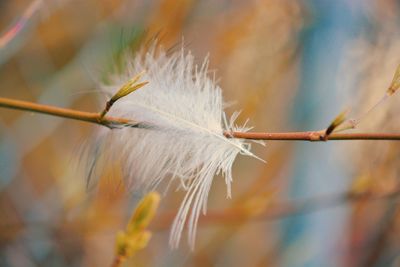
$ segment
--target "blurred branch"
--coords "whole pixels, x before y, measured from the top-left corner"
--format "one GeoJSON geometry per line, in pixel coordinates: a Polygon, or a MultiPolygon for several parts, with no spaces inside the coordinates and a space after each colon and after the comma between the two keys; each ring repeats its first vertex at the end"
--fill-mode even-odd
{"type": "MultiPolygon", "coordinates": [[[[225,224],[223,225],[241,223],[247,220],[273,220],[282,219],[290,216],[301,215],[322,210],[327,208],[331,208],[359,201],[375,201],[392,199],[400,196],[400,188],[398,188],[382,193],[360,192],[353,192],[351,191],[332,195],[310,198],[311,199],[291,201],[287,203],[281,203],[266,205],[266,207],[263,211],[255,213],[248,209],[234,209],[221,212],[215,211],[207,212],[207,216],[200,218],[200,225],[217,224],[225,224]]],[[[155,230],[162,230],[168,228],[174,217],[174,213],[170,212],[159,216],[152,225],[155,230]]]]}
{"type": "MultiPolygon", "coordinates": [[[[400,187],[384,192],[377,193],[367,192],[355,192],[351,191],[335,194],[325,196],[315,197],[303,200],[292,200],[285,203],[272,203],[266,206],[263,210],[255,212],[248,207],[244,208],[239,208],[221,211],[208,211],[206,216],[200,218],[199,225],[203,226],[219,224],[230,225],[240,224],[246,221],[278,220],[297,215],[302,215],[348,204],[354,204],[359,201],[368,201],[368,202],[389,200],[396,201],[400,194],[400,187]]],[[[169,228],[176,214],[176,211],[160,213],[150,224],[149,229],[155,231],[163,231],[169,228]]],[[[18,225],[14,222],[9,222],[3,221],[0,224],[0,228],[6,228],[10,231],[18,231],[25,226],[18,225]]],[[[28,225],[40,227],[47,222],[41,221],[30,221],[28,225]]],[[[62,225],[72,224],[75,222],[66,221],[59,224],[62,225]]]]}
{"type": "Polygon", "coordinates": [[[29,27],[33,25],[33,21],[35,16],[43,6],[44,4],[43,0],[34,0],[26,9],[22,15],[6,30],[0,35],[0,65],[8,59],[23,43],[23,42],[18,43],[17,41],[18,37],[22,36],[26,32],[29,27]]]}
{"type": "Polygon", "coordinates": [[[397,219],[400,213],[400,207],[396,201],[392,201],[389,206],[384,215],[372,240],[368,247],[368,251],[367,256],[364,263],[362,263],[362,266],[378,266],[379,262],[384,255],[387,249],[388,244],[390,239],[394,233],[397,219]]]}
{"type": "MultiPolygon", "coordinates": [[[[76,120],[93,123],[111,128],[122,127],[136,127],[141,128],[152,127],[148,125],[124,118],[120,118],[105,116],[103,118],[101,113],[87,112],[40,104],[24,101],[5,98],[0,98],[0,107],[14,109],[39,113],[76,120]]],[[[271,133],[265,132],[225,132],[224,135],[229,138],[236,138],[258,140],[275,140],[298,141],[317,141],[340,140],[400,140],[400,133],[333,133],[328,136],[327,137],[325,130],[320,131],[290,132],[271,133]]]]}

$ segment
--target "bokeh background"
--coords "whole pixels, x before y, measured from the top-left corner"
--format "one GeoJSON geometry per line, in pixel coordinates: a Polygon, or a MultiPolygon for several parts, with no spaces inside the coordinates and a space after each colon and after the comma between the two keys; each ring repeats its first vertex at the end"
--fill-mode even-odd
{"type": "MultiPolygon", "coordinates": [[[[255,131],[292,131],[324,129],[344,109],[351,107],[350,118],[359,118],[385,94],[400,59],[400,2],[393,0],[251,0],[247,1],[233,0],[107,0],[95,1],[61,0],[55,1],[2,0],[0,6],[0,96],[89,111],[101,111],[97,84],[108,74],[125,50],[135,51],[146,41],[157,38],[164,47],[176,47],[184,40],[185,47],[193,52],[200,63],[207,54],[227,102],[234,103],[226,111],[242,110],[239,121],[244,122],[248,117],[255,131]]],[[[233,199],[227,199],[224,180],[216,176],[210,195],[208,215],[201,218],[195,250],[191,252],[184,238],[178,251],[168,248],[169,227],[184,193],[170,189],[163,196],[156,218],[150,228],[154,234],[148,246],[127,262],[125,266],[400,266],[400,216],[398,207],[400,164],[399,146],[396,142],[378,141],[351,141],[322,143],[271,141],[264,147],[254,143],[252,150],[268,164],[239,156],[234,167],[233,199]]],[[[110,266],[114,256],[116,231],[124,228],[140,196],[126,191],[118,171],[104,173],[95,189],[87,190],[85,176],[79,169],[82,148],[99,128],[86,123],[0,108],[0,266],[110,266]]],[[[394,95],[365,116],[356,131],[400,132],[398,117],[400,113],[399,96],[394,95]]]]}

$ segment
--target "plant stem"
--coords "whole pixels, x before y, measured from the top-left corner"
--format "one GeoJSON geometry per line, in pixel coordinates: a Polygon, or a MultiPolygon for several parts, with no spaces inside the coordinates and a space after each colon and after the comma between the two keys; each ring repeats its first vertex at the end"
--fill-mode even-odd
{"type": "MultiPolygon", "coordinates": [[[[282,141],[286,140],[295,141],[318,141],[341,140],[390,140],[394,141],[396,140],[400,140],[400,133],[338,133],[334,133],[330,135],[324,139],[324,132],[318,131],[307,131],[303,132],[278,132],[274,133],[262,132],[233,132],[231,135],[232,137],[237,138],[257,140],[271,140],[282,141]]],[[[230,135],[227,132],[226,135],[230,135]]]]}
{"type": "Polygon", "coordinates": [[[137,125],[137,122],[123,118],[105,117],[101,118],[99,113],[88,112],[80,111],[52,106],[39,104],[30,102],[5,98],[0,98],[0,107],[20,110],[39,113],[81,121],[93,123],[113,128],[111,127],[118,125],[137,125]]]}
{"type": "Polygon", "coordinates": [[[122,257],[117,255],[113,260],[112,265],[111,263],[111,267],[120,267],[125,260],[126,259],[122,257]]]}
{"type": "MultiPolygon", "coordinates": [[[[341,205],[357,203],[359,201],[384,201],[396,199],[400,196],[400,188],[394,188],[394,189],[379,193],[367,192],[355,192],[349,191],[336,194],[328,195],[306,199],[272,204],[268,205],[261,211],[253,213],[251,210],[245,209],[230,209],[222,211],[208,211],[206,216],[200,218],[199,225],[203,226],[210,225],[220,224],[225,226],[229,224],[239,224],[249,220],[255,221],[264,220],[280,220],[288,217],[307,214],[330,208],[336,207],[341,205]]],[[[175,214],[174,212],[167,212],[163,214],[160,214],[152,224],[151,228],[155,231],[161,231],[167,229],[171,224],[174,218],[175,214]]]]}
{"type": "MultiPolygon", "coordinates": [[[[5,98],[0,98],[0,107],[39,113],[76,120],[92,123],[112,128],[120,126],[141,127],[145,127],[146,123],[139,123],[129,119],[106,116],[102,117],[100,113],[88,112],[81,111],[34,103],[30,102],[5,98]]],[[[257,140],[298,141],[317,141],[340,140],[400,140],[400,133],[333,133],[326,137],[324,131],[307,131],[303,132],[278,132],[274,133],[264,132],[226,132],[224,133],[226,137],[257,140]]]]}

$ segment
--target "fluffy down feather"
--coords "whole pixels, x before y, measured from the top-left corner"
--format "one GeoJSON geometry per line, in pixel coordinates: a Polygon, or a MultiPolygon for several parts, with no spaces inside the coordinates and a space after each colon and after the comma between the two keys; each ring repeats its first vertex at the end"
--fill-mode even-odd
{"type": "Polygon", "coordinates": [[[234,126],[237,112],[228,120],[223,110],[223,102],[221,88],[207,76],[208,68],[208,59],[204,60],[200,67],[195,64],[192,54],[183,50],[168,54],[161,49],[154,47],[147,52],[141,53],[128,59],[123,73],[111,77],[111,86],[102,86],[103,91],[112,96],[121,86],[135,75],[145,70],[142,80],[149,82],[146,86],[121,99],[113,106],[108,115],[128,118],[148,124],[153,126],[146,129],[125,127],[121,129],[102,131],[98,140],[102,145],[96,147],[96,154],[101,155],[102,161],[95,160],[91,167],[91,173],[105,163],[119,162],[122,166],[127,186],[132,190],[152,190],[164,180],[168,185],[174,180],[180,180],[179,185],[186,193],[172,226],[170,237],[170,244],[174,249],[178,246],[184,226],[188,225],[188,241],[193,250],[198,220],[200,213],[206,213],[208,195],[215,175],[222,174],[227,186],[227,196],[231,198],[232,165],[237,155],[242,154],[256,157],[249,151],[250,145],[239,139],[228,139],[223,135],[223,131],[246,131],[250,128],[234,126]]]}

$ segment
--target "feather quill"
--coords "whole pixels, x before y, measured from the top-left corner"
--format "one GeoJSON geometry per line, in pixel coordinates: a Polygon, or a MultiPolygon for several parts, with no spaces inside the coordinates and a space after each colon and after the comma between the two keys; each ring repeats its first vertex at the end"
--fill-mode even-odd
{"type": "Polygon", "coordinates": [[[226,138],[223,131],[249,131],[247,126],[238,127],[234,124],[239,113],[236,113],[228,120],[223,110],[224,105],[221,88],[208,76],[208,59],[206,58],[200,66],[196,66],[193,55],[183,49],[169,54],[155,46],[145,52],[127,58],[124,72],[111,77],[112,85],[102,85],[102,90],[111,95],[113,94],[135,75],[144,71],[142,79],[149,82],[146,86],[120,99],[107,114],[112,116],[130,118],[135,121],[144,122],[152,126],[148,129],[126,127],[115,131],[105,130],[99,136],[100,147],[96,147],[96,154],[101,154],[102,161],[94,161],[91,170],[101,167],[101,163],[121,162],[126,179],[126,184],[132,190],[152,190],[165,180],[169,186],[173,180],[178,180],[180,186],[186,193],[172,226],[170,237],[170,245],[174,248],[178,247],[184,226],[188,225],[188,242],[193,250],[198,220],[201,212],[206,213],[208,195],[215,175],[222,174],[227,186],[227,197],[231,198],[232,165],[237,155],[240,154],[257,157],[250,152],[250,144],[243,140],[226,138]]]}

